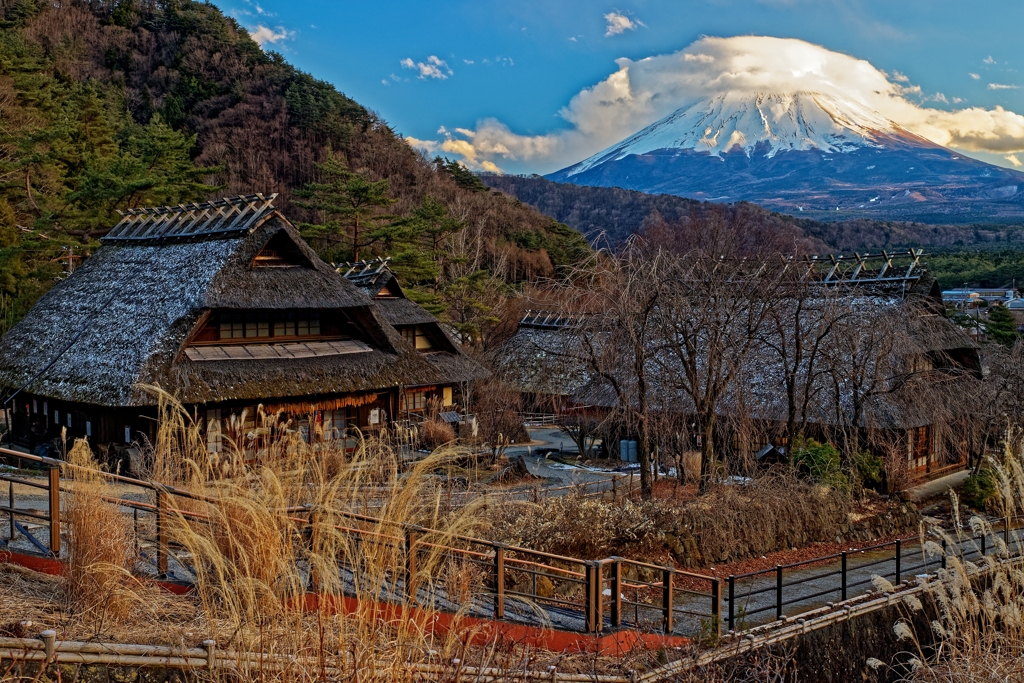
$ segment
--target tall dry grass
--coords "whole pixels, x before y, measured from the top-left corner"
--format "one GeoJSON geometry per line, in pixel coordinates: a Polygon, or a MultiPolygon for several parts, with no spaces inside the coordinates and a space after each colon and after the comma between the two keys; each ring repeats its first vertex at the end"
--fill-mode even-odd
{"type": "Polygon", "coordinates": [[[317,678],[331,671],[378,681],[400,676],[402,663],[462,651],[466,634],[432,629],[432,612],[450,594],[463,606],[485,587],[472,566],[440,550],[456,542],[455,536],[475,533],[478,516],[472,506],[454,512],[442,497],[430,473],[463,454],[449,446],[404,470],[388,431],[358,437],[349,453],[337,442],[305,443],[290,423],[260,410],[249,433],[235,430],[221,454],[209,455],[200,428],[179,405],[163,395],[159,430],[149,458],[149,475],[156,481],[189,492],[193,497],[169,494],[170,505],[178,510],[170,526],[171,560],[177,574],[190,574],[207,621],[232,635],[219,647],[261,654],[259,660],[239,661],[239,669],[254,676],[285,675],[272,670],[282,658],[302,658],[303,664],[292,663],[286,677],[317,678]],[[408,559],[404,529],[419,528],[420,548],[410,586],[395,592],[395,585],[403,585],[408,559]],[[376,522],[356,519],[345,513],[360,512],[368,490],[388,491],[375,507],[376,522]],[[416,605],[404,597],[416,593],[416,605]]]}
{"type": "Polygon", "coordinates": [[[67,536],[67,558],[64,577],[66,594],[74,611],[86,614],[100,623],[106,620],[124,620],[137,605],[140,583],[132,576],[137,560],[135,540],[130,518],[118,510],[116,505],[105,500],[114,496],[111,486],[101,475],[99,467],[85,440],[77,440],[65,458],[74,466],[65,471],[70,491],[64,498],[63,514],[67,536]]]}
{"type": "MultiPolygon", "coordinates": [[[[975,538],[986,535],[990,553],[971,562],[954,552],[947,552],[945,570],[940,570],[938,579],[927,586],[925,605],[915,601],[906,603],[913,610],[931,609],[930,633],[920,633],[911,627],[914,618],[901,619],[894,627],[895,634],[909,645],[902,664],[906,671],[905,680],[921,683],[950,683],[1024,681],[1024,562],[1017,558],[1023,548],[1021,530],[1012,531],[1007,545],[1002,528],[994,529],[988,520],[976,515],[964,521],[960,516],[961,507],[955,493],[951,493],[955,530],[951,532],[936,530],[950,549],[961,543],[973,543],[975,538]]],[[[1024,446],[1019,429],[1011,428],[1006,434],[1004,452],[1000,458],[990,458],[990,466],[995,470],[999,484],[998,504],[1000,516],[1012,518],[1020,514],[1024,496],[1024,446]]],[[[942,555],[943,547],[935,541],[926,541],[924,551],[933,555],[942,555]]]]}

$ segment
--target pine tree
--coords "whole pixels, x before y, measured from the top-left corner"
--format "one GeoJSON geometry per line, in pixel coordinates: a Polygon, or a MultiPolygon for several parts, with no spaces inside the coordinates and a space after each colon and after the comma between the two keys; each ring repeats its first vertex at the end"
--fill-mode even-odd
{"type": "Polygon", "coordinates": [[[990,341],[1006,346],[1012,346],[1019,336],[1017,329],[1017,323],[1012,313],[1004,306],[995,306],[990,310],[986,327],[986,332],[990,341]]]}
{"type": "Polygon", "coordinates": [[[300,226],[304,237],[336,244],[340,237],[350,243],[352,260],[358,261],[360,250],[386,238],[387,233],[383,230],[396,218],[380,211],[396,202],[390,193],[389,180],[371,181],[359,174],[350,171],[344,163],[330,153],[326,161],[315,165],[316,170],[320,176],[321,182],[308,184],[295,194],[302,199],[294,203],[299,206],[319,212],[323,218],[322,222],[300,226]]]}

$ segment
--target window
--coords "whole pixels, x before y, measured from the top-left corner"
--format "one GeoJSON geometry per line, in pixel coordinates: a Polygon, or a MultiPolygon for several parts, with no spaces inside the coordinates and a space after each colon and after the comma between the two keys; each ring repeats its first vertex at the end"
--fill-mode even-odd
{"type": "Polygon", "coordinates": [[[221,425],[221,409],[208,409],[206,412],[206,430],[207,450],[211,453],[221,453],[223,446],[223,441],[221,425]]]}
{"type": "Polygon", "coordinates": [[[356,426],[355,411],[347,408],[339,408],[341,409],[325,410],[322,413],[322,421],[323,437],[324,441],[332,441],[345,438],[347,429],[356,426]]]}
{"type": "Polygon", "coordinates": [[[244,338],[244,316],[241,314],[225,314],[221,316],[220,329],[220,339],[237,339],[244,338]]]}
{"type": "Polygon", "coordinates": [[[404,411],[408,411],[412,412],[421,411],[426,409],[428,392],[425,390],[407,390],[401,394],[400,410],[404,411]]]}
{"type": "Polygon", "coordinates": [[[219,318],[219,340],[250,339],[265,339],[281,337],[316,336],[321,335],[321,329],[319,313],[275,312],[253,312],[249,313],[222,313],[219,318]]]}
{"type": "Polygon", "coordinates": [[[254,258],[252,264],[253,268],[291,268],[305,266],[310,268],[311,265],[307,257],[303,255],[299,247],[282,231],[271,238],[254,258]]]}
{"type": "Polygon", "coordinates": [[[418,326],[409,326],[400,328],[401,336],[418,350],[422,351],[431,350],[434,346],[430,338],[424,329],[418,326]]]}

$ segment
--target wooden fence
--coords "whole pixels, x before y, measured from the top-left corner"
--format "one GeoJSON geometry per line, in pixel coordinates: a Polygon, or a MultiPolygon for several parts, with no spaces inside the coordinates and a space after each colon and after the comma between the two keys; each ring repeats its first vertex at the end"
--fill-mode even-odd
{"type": "MultiPolygon", "coordinates": [[[[683,620],[696,632],[719,628],[722,602],[721,580],[714,577],[614,556],[596,561],[554,554],[473,537],[445,535],[412,524],[387,522],[375,517],[345,510],[324,511],[349,521],[333,528],[351,536],[356,546],[366,542],[391,544],[404,555],[405,575],[393,578],[394,594],[417,601],[420,578],[417,571],[424,553],[441,554],[443,560],[473,565],[481,569],[486,583],[479,588],[489,604],[481,617],[506,620],[508,605],[543,609],[546,618],[536,619],[562,630],[595,633],[626,626],[646,631],[674,632],[683,620]],[[443,545],[432,541],[435,536],[447,539],[443,545]]],[[[202,521],[206,515],[186,510],[174,500],[180,498],[218,506],[219,500],[177,488],[111,473],[97,472],[110,481],[137,488],[151,496],[148,501],[106,498],[133,515],[140,550],[152,550],[152,557],[141,551],[140,555],[154,566],[158,577],[190,581],[188,562],[176,562],[173,575],[170,561],[175,550],[168,532],[173,517],[202,521]]],[[[4,507],[14,531],[19,531],[43,554],[60,557],[60,468],[78,467],[62,461],[0,448],[0,455],[47,467],[49,474],[45,486],[13,475],[3,475],[10,485],[10,504],[4,507]],[[14,483],[45,489],[51,507],[48,515],[16,508],[14,483]],[[48,546],[17,521],[20,516],[44,523],[50,530],[48,546]]],[[[304,505],[285,510],[298,531],[311,533],[326,515],[317,518],[317,510],[304,505]]],[[[343,559],[340,567],[355,575],[361,570],[356,557],[343,559]]],[[[455,612],[465,605],[451,604],[451,595],[433,595],[455,612]]],[[[515,615],[521,621],[524,610],[515,615]]]]}

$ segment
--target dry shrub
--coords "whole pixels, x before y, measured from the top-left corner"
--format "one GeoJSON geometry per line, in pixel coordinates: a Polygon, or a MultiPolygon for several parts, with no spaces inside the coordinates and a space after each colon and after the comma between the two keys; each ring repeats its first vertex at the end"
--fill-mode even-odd
{"type": "Polygon", "coordinates": [[[720,485],[698,498],[677,503],[662,500],[646,502],[622,501],[614,502],[572,495],[532,504],[509,505],[491,512],[493,538],[511,544],[587,558],[622,555],[662,560],[669,551],[678,563],[691,567],[729,561],[820,541],[834,541],[852,504],[842,493],[786,475],[767,474],[746,484],[720,485]]]}
{"type": "Polygon", "coordinates": [[[681,457],[681,464],[684,476],[685,483],[699,483],[700,479],[701,455],[700,451],[685,451],[681,457]]]}
{"type": "Polygon", "coordinates": [[[893,447],[886,449],[883,461],[883,468],[885,475],[886,486],[888,494],[898,494],[904,491],[909,487],[910,481],[909,465],[905,449],[893,447]]]}
{"type": "Polygon", "coordinates": [[[66,595],[75,610],[90,613],[99,618],[125,619],[136,602],[135,590],[139,585],[132,575],[136,560],[135,541],[130,517],[118,511],[116,506],[102,499],[113,496],[109,486],[99,473],[99,468],[85,440],[77,440],[66,458],[73,466],[67,469],[71,492],[65,496],[64,520],[68,535],[65,580],[66,595]]]}
{"type": "Polygon", "coordinates": [[[792,547],[802,547],[818,541],[834,541],[841,533],[841,526],[847,521],[852,502],[847,497],[833,489],[811,483],[788,474],[768,473],[745,484],[723,484],[715,487],[706,495],[663,510],[660,515],[662,528],[669,529],[686,546],[696,551],[696,555],[675,559],[693,565],[732,561],[792,547]]]}
{"type": "Polygon", "coordinates": [[[422,423],[419,428],[420,439],[424,446],[433,449],[451,443],[455,440],[455,432],[452,425],[438,420],[430,420],[422,423]]]}
{"type": "Polygon", "coordinates": [[[651,552],[660,546],[658,529],[648,513],[647,506],[627,500],[615,503],[585,497],[581,494],[573,493],[565,496],[547,499],[539,504],[521,502],[508,504],[497,509],[493,514],[491,533],[493,537],[506,543],[548,552],[585,558],[597,558],[615,554],[635,556],[651,552]]]}

